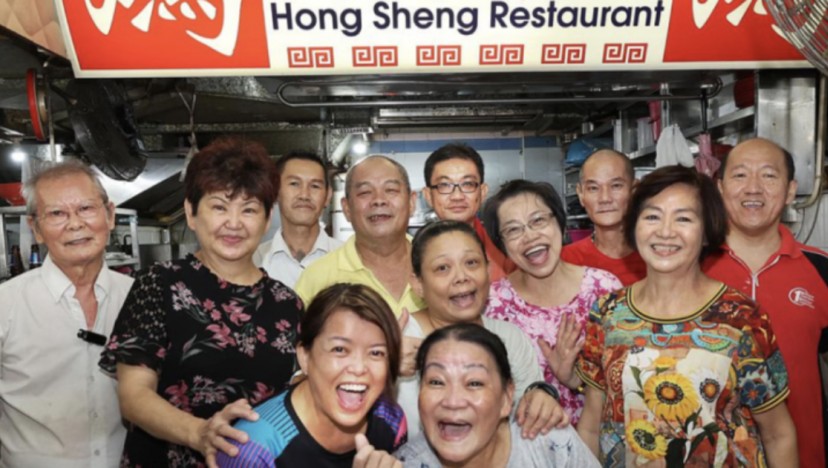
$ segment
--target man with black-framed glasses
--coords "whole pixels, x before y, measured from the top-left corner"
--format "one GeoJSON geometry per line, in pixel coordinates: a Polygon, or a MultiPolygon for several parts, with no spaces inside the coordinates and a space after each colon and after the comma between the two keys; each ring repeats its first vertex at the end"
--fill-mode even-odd
{"type": "Polygon", "coordinates": [[[100,372],[97,363],[133,280],[125,275],[109,270],[104,263],[104,253],[114,222],[114,208],[93,169],[77,161],[69,161],[41,169],[23,185],[23,195],[27,203],[28,222],[38,242],[46,245],[48,252],[41,268],[31,270],[0,285],[0,467],[106,468],[118,466],[126,432],[121,420],[115,381],[100,372]]]}
{"type": "Polygon", "coordinates": [[[491,241],[477,215],[488,191],[488,187],[484,180],[484,166],[480,154],[468,145],[457,143],[450,143],[439,148],[428,157],[425,164],[424,175],[427,186],[422,191],[427,202],[434,210],[439,219],[460,221],[472,225],[483,242],[489,262],[489,275],[492,282],[504,277],[516,269],[515,265],[491,241]]]}

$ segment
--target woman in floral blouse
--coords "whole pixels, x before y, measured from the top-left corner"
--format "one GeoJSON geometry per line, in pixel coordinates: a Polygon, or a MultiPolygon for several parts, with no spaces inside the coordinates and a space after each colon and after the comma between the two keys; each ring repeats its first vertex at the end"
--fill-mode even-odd
{"type": "Polygon", "coordinates": [[[221,436],[245,442],[247,435],[230,427],[235,418],[256,419],[252,406],[282,391],[292,374],[295,354],[294,341],[303,303],[291,289],[272,279],[253,265],[252,256],[268,226],[278,187],[275,165],[261,145],[240,139],[223,138],[212,143],[194,157],[187,168],[185,183],[185,209],[188,226],[195,232],[200,248],[196,253],[181,260],[154,265],[139,274],[127,298],[99,365],[118,379],[118,393],[123,417],[132,424],[126,439],[121,466],[213,466],[217,449],[236,454],[237,450],[221,436]]]}
{"type": "Polygon", "coordinates": [[[576,369],[587,385],[586,405],[577,431],[606,466],[678,466],[699,467],[722,466],[798,466],[795,429],[784,401],[789,393],[786,369],[766,314],[748,297],[701,273],[700,259],[724,242],[727,222],[723,202],[712,180],[680,165],[660,168],[642,179],[633,194],[624,221],[625,235],[647,264],[647,278],[601,299],[591,309],[585,345],[576,369]]]}
{"type": "Polygon", "coordinates": [[[514,323],[531,338],[545,381],[556,387],[560,397],[559,401],[575,424],[583,407],[583,396],[575,390],[581,383],[573,371],[578,344],[583,342],[583,331],[591,305],[601,296],[622,287],[621,282],[612,274],[604,270],[570,264],[560,260],[566,218],[563,203],[551,184],[520,180],[514,180],[504,185],[484,206],[484,224],[491,239],[519,267],[516,271],[491,285],[486,316],[514,323]]]}

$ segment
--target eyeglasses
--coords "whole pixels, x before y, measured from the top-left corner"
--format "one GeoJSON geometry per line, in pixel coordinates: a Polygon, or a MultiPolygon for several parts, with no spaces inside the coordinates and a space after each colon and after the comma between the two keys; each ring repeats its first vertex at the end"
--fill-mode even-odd
{"type": "MultiPolygon", "coordinates": [[[[67,209],[59,208],[46,209],[42,214],[35,216],[44,223],[53,226],[59,226],[68,222],[70,218],[70,213],[67,209]]],[[[74,212],[79,218],[86,219],[90,219],[94,218],[99,214],[100,210],[103,206],[101,203],[89,202],[84,202],[74,208],[74,212]]]]}
{"type": "Polygon", "coordinates": [[[477,190],[481,183],[474,181],[465,181],[458,184],[445,182],[441,182],[437,184],[429,186],[430,189],[435,190],[441,194],[450,194],[454,192],[456,188],[459,188],[462,193],[472,193],[477,190]]]}
{"type": "Polygon", "coordinates": [[[527,227],[532,230],[535,231],[545,228],[555,218],[553,213],[549,212],[532,218],[525,224],[520,224],[516,223],[508,226],[501,230],[500,229],[500,234],[503,239],[509,241],[515,240],[523,236],[527,227]]]}

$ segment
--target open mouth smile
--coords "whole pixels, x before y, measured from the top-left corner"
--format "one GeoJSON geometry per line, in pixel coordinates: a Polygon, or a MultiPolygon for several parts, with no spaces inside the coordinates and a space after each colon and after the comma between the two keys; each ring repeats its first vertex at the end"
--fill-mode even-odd
{"type": "Polygon", "coordinates": [[[344,410],[352,411],[360,409],[365,401],[368,385],[363,384],[344,383],[346,384],[340,384],[336,389],[340,405],[344,410]]]}

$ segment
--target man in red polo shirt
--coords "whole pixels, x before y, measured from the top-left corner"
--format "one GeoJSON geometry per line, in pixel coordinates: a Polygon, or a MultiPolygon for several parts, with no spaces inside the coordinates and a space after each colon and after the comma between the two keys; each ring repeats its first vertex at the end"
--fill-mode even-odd
{"type": "Polygon", "coordinates": [[[788,370],[790,393],[788,407],[796,427],[800,464],[804,467],[825,467],[824,413],[818,357],[820,339],[828,324],[828,256],[821,250],[799,243],[780,221],[786,205],[794,200],[798,183],[794,179],[794,164],[791,155],[770,140],[755,138],[736,145],[723,162],[718,183],[728,212],[729,232],[726,244],[719,253],[709,256],[704,263],[704,272],[752,297],[769,316],[788,370]]]}
{"type": "Polygon", "coordinates": [[[465,144],[451,143],[439,148],[428,157],[425,164],[424,175],[427,186],[422,190],[426,200],[441,220],[453,220],[467,223],[473,226],[484,244],[485,252],[489,262],[488,268],[491,283],[499,280],[515,270],[516,266],[506,255],[497,248],[488,236],[477,214],[488,191],[488,186],[483,182],[484,169],[482,158],[476,150],[465,144]]]}
{"type": "Polygon", "coordinates": [[[646,277],[646,265],[638,253],[624,241],[622,220],[634,183],[634,171],[631,161],[623,154],[610,149],[601,149],[589,156],[581,167],[580,178],[576,191],[580,201],[594,225],[594,231],[592,236],[565,246],[560,257],[568,263],[602,269],[613,273],[626,286],[646,277]]]}

